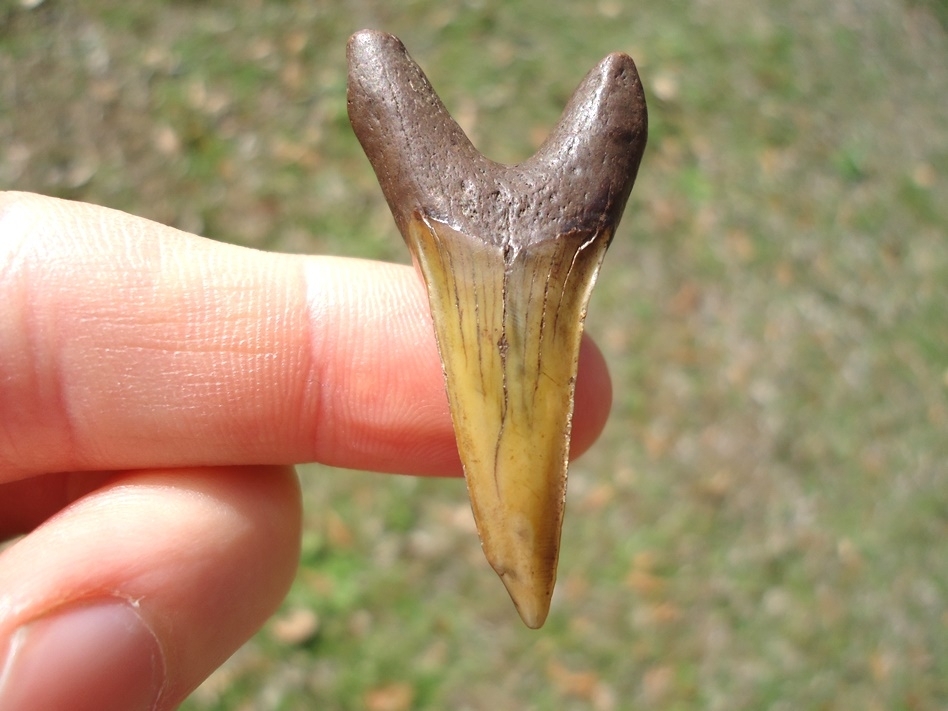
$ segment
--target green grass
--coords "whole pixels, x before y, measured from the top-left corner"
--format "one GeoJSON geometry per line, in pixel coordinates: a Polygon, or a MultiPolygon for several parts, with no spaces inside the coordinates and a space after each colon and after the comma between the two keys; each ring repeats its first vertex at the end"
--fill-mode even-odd
{"type": "Polygon", "coordinates": [[[186,709],[749,709],[942,709],[948,707],[948,330],[948,42],[943,1],[661,3],[418,0],[395,7],[390,3],[44,3],[31,12],[10,1],[0,6],[0,185],[104,203],[220,239],[258,247],[408,261],[404,248],[346,118],[344,46],[350,32],[367,25],[399,34],[483,152],[499,161],[519,161],[535,150],[585,71],[613,49],[634,55],[649,96],[651,139],[628,209],[593,296],[587,328],[603,347],[613,372],[617,402],[602,441],[572,468],[557,595],[548,624],[540,633],[524,629],[478,549],[461,481],[415,480],[302,466],[308,530],[300,574],[284,610],[314,609],[320,622],[312,640],[289,646],[268,626],[192,697],[186,709]]]}

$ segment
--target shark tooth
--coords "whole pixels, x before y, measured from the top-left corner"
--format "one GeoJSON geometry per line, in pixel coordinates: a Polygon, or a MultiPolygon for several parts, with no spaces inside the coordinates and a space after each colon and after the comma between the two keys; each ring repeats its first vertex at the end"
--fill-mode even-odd
{"type": "Polygon", "coordinates": [[[426,286],[456,436],[477,529],[486,558],[502,580],[526,626],[538,629],[547,617],[555,581],[565,501],[568,458],[578,354],[589,296],[633,185],[646,142],[647,114],[643,89],[632,59],[621,52],[608,55],[582,80],[549,138],[528,161],[510,166],[491,161],[478,152],[446,110],[425,75],[395,36],[365,29],[353,35],[348,44],[348,104],[350,120],[426,286]]]}

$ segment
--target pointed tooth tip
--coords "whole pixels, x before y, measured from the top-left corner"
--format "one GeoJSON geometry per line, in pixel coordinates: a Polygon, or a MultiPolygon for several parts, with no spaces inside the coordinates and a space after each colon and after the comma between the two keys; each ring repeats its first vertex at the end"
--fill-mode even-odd
{"type": "Polygon", "coordinates": [[[539,629],[545,622],[549,612],[551,600],[551,591],[541,590],[536,587],[535,581],[524,582],[507,573],[499,574],[510,596],[519,615],[526,626],[531,629],[539,629]]]}
{"type": "Polygon", "coordinates": [[[541,628],[544,624],[548,613],[548,609],[534,609],[526,610],[520,606],[515,604],[522,620],[529,629],[536,630],[541,628]]]}

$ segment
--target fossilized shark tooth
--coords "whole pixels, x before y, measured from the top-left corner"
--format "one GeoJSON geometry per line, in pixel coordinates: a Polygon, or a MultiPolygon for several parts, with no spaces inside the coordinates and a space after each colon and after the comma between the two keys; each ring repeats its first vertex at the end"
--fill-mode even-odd
{"type": "Polygon", "coordinates": [[[350,120],[375,172],[394,217],[426,284],[454,426],[475,520],[486,557],[503,581],[525,624],[538,629],[547,617],[555,581],[565,497],[574,390],[579,348],[588,299],[601,263],[629,197],[646,142],[647,114],[643,90],[633,61],[623,53],[610,54],[583,79],[550,137],[528,161],[510,167],[482,157],[450,116],[427,79],[396,37],[367,29],[354,34],[348,45],[348,103],[350,120]]]}

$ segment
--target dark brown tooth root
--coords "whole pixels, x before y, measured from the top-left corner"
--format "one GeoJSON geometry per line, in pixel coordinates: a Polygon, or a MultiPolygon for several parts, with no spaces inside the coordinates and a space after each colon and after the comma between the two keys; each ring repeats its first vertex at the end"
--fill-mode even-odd
{"type": "Polygon", "coordinates": [[[608,55],[582,80],[549,138],[529,160],[509,167],[481,156],[449,114],[424,75],[395,36],[365,29],[349,40],[348,106],[351,123],[374,169],[394,217],[427,287],[459,449],[484,553],[503,581],[527,626],[541,627],[547,615],[555,581],[563,513],[575,375],[586,305],[600,265],[627,202],[647,140],[647,113],[643,90],[633,60],[621,52],[608,55]]]}

